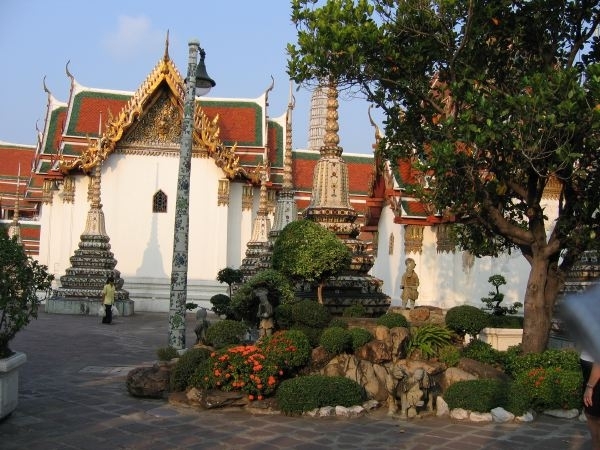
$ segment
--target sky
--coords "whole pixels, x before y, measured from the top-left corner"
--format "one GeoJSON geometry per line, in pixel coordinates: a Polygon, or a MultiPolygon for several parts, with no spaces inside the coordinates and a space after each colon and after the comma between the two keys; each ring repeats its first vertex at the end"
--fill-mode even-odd
{"type": "MultiPolygon", "coordinates": [[[[106,0],[99,2],[64,0],[0,0],[0,56],[2,63],[0,74],[0,141],[19,144],[36,144],[36,125],[42,129],[46,112],[47,96],[43,88],[43,79],[54,97],[63,103],[68,100],[70,81],[66,74],[66,64],[78,83],[87,87],[135,92],[163,55],[168,30],[170,57],[184,77],[187,70],[188,42],[197,38],[205,51],[207,72],[217,83],[207,97],[224,98],[258,98],[269,88],[273,76],[274,88],[269,94],[269,116],[274,118],[285,114],[289,100],[290,82],[286,72],[287,62],[286,44],[296,42],[296,29],[290,19],[290,2],[286,0],[234,0],[206,1],[106,0]]],[[[340,144],[345,153],[371,154],[375,131],[368,119],[368,105],[364,100],[341,93],[339,100],[340,144]]],[[[293,148],[307,148],[310,99],[310,90],[293,86],[296,107],[293,112],[293,148]]],[[[374,120],[382,127],[381,118],[375,111],[374,120]]]]}

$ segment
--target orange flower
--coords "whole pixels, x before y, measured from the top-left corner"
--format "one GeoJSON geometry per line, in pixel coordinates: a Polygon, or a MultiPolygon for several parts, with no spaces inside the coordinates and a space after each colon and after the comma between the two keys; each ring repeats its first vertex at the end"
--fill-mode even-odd
{"type": "Polygon", "coordinates": [[[255,400],[254,399],[254,395],[250,394],[249,396],[248,394],[248,399],[251,401],[255,400]]]}
{"type": "Polygon", "coordinates": [[[262,395],[258,395],[257,398],[259,400],[263,400],[263,396],[262,395]]]}

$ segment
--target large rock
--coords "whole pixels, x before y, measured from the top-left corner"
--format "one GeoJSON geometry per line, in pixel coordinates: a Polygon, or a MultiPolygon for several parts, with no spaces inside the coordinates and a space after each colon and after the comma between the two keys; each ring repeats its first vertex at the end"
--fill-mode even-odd
{"type": "Polygon", "coordinates": [[[128,374],[126,380],[126,386],[129,394],[136,397],[153,398],[164,398],[168,395],[169,389],[169,384],[171,368],[169,364],[156,364],[150,367],[139,367],[131,370],[128,374]]]}
{"type": "Polygon", "coordinates": [[[507,374],[500,370],[488,364],[468,358],[461,358],[457,366],[459,368],[467,372],[475,375],[479,378],[484,379],[495,379],[503,381],[507,381],[511,378],[507,374]]]}
{"type": "Polygon", "coordinates": [[[450,367],[445,371],[440,378],[439,383],[442,391],[445,392],[449,386],[459,381],[473,380],[479,378],[475,375],[467,372],[459,368],[455,367],[450,367]]]}
{"type": "Polygon", "coordinates": [[[355,354],[359,359],[366,360],[372,363],[376,364],[380,364],[392,361],[392,356],[391,347],[383,341],[377,340],[373,340],[356,350],[355,354]]]}

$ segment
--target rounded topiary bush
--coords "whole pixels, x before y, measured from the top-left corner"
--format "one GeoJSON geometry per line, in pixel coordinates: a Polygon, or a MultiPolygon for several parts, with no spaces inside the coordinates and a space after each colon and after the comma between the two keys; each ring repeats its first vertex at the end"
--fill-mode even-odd
{"type": "Polygon", "coordinates": [[[403,314],[395,313],[388,313],[381,316],[376,320],[376,324],[388,327],[388,328],[403,327],[407,328],[409,325],[408,321],[403,314]]]}
{"type": "Polygon", "coordinates": [[[229,319],[232,313],[231,310],[231,300],[229,296],[224,294],[216,294],[210,298],[210,303],[213,305],[211,309],[216,314],[220,316],[224,316],[229,319]]]}
{"type": "Polygon", "coordinates": [[[336,355],[344,353],[348,353],[352,351],[352,336],[349,330],[337,327],[332,327],[324,329],[318,342],[326,351],[332,355],[336,355]]]}
{"type": "Polygon", "coordinates": [[[554,409],[578,409],[582,408],[582,375],[580,370],[565,370],[559,367],[537,367],[529,370],[520,372],[516,377],[514,382],[522,387],[528,398],[530,405],[534,410],[539,411],[554,409]]]}
{"type": "Polygon", "coordinates": [[[468,358],[476,360],[491,365],[502,364],[503,360],[501,352],[493,348],[490,344],[477,339],[474,339],[465,346],[462,350],[462,356],[468,358]]]}
{"type": "Polygon", "coordinates": [[[322,329],[326,327],[331,320],[331,315],[325,306],[313,300],[306,299],[292,304],[291,312],[294,325],[302,325],[313,328],[318,328],[322,329]]]}
{"type": "Polygon", "coordinates": [[[206,336],[206,342],[218,349],[224,347],[241,343],[247,328],[242,322],[226,319],[214,323],[207,329],[206,336]]]}
{"type": "Polygon", "coordinates": [[[288,304],[281,304],[274,309],[274,318],[277,328],[281,330],[284,329],[289,329],[293,326],[292,308],[292,304],[290,303],[288,304]]]}
{"type": "Polygon", "coordinates": [[[488,326],[489,314],[476,307],[469,305],[461,305],[450,308],[447,312],[445,318],[445,322],[447,327],[454,331],[462,337],[468,334],[472,336],[476,336],[480,333],[482,329],[488,326]]]}
{"type": "Polygon", "coordinates": [[[345,377],[339,376],[309,375],[283,380],[276,392],[277,403],[282,412],[288,414],[298,414],[325,406],[343,406],[348,407],[361,404],[366,400],[366,394],[364,388],[355,381],[345,377]]]}
{"type": "Polygon", "coordinates": [[[520,354],[517,349],[511,349],[506,353],[509,353],[505,363],[505,371],[515,378],[519,373],[539,367],[558,367],[564,370],[573,371],[580,371],[579,353],[572,349],[549,349],[540,353],[520,354]]]}
{"type": "Polygon", "coordinates": [[[459,408],[471,411],[482,412],[488,412],[492,409],[498,407],[503,407],[507,404],[508,388],[508,384],[502,381],[493,379],[478,379],[474,380],[459,381],[449,386],[444,393],[443,397],[450,409],[459,408]]]}
{"type": "Polygon", "coordinates": [[[156,351],[157,357],[159,361],[169,361],[172,359],[179,357],[178,351],[173,347],[172,346],[168,346],[166,347],[162,347],[157,349],[156,351]]]}
{"type": "Polygon", "coordinates": [[[171,391],[185,391],[191,384],[191,380],[194,373],[202,363],[210,357],[211,351],[205,348],[191,348],[181,355],[173,368],[172,367],[170,378],[170,387],[171,391]]]}
{"type": "Polygon", "coordinates": [[[374,337],[371,332],[363,328],[353,328],[349,330],[352,340],[352,350],[355,351],[362,346],[373,340],[374,337]]]}
{"type": "Polygon", "coordinates": [[[508,315],[489,315],[488,320],[488,327],[494,328],[515,329],[519,329],[523,328],[523,323],[524,319],[522,316],[508,315]]]}
{"type": "Polygon", "coordinates": [[[367,312],[365,307],[361,304],[357,303],[349,306],[344,309],[342,313],[343,317],[365,317],[367,316],[367,312]]]}

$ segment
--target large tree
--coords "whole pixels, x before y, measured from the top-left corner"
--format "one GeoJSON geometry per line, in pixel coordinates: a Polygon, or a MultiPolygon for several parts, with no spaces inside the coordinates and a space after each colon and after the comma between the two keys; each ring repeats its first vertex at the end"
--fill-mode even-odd
{"type": "Polygon", "coordinates": [[[292,0],[292,19],[298,30],[298,43],[288,45],[288,72],[293,80],[304,85],[328,78],[364,96],[385,112],[385,137],[378,148],[396,170],[400,161],[411,161],[416,173],[430,175],[428,185],[412,185],[412,192],[429,205],[455,219],[458,244],[480,256],[519,250],[531,267],[524,299],[524,352],[542,351],[547,345],[555,301],[567,273],[583,250],[598,248],[600,189],[599,163],[600,89],[599,41],[594,35],[600,19],[599,1],[531,0],[526,1],[386,0],[330,0],[317,3],[310,0],[292,0]],[[549,219],[544,210],[543,193],[550,183],[558,188],[558,217],[549,219]]]}

